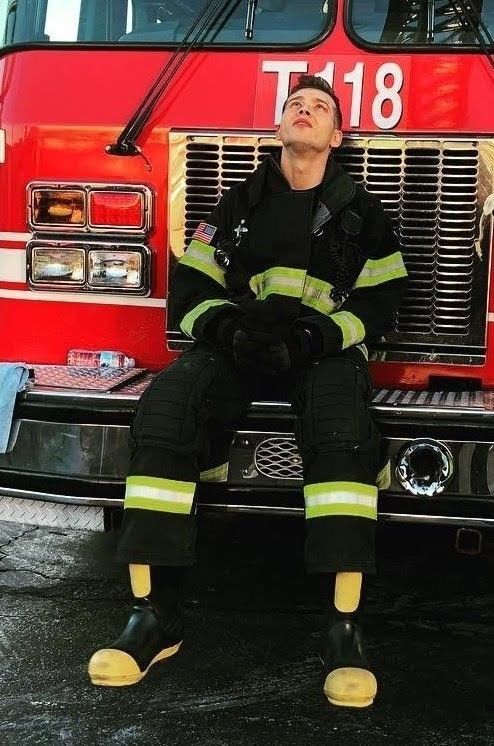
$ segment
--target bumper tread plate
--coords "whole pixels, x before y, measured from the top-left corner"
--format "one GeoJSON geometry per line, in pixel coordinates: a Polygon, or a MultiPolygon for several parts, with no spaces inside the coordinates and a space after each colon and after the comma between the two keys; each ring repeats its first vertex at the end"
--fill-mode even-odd
{"type": "Polygon", "coordinates": [[[56,503],[8,496],[0,496],[0,521],[7,521],[34,525],[97,531],[104,531],[103,507],[56,503]]]}

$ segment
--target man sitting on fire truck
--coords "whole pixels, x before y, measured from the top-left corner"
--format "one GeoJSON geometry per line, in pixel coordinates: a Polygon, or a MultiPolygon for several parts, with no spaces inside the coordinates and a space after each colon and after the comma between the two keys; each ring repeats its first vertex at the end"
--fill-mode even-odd
{"type": "Polygon", "coordinates": [[[380,436],[367,408],[372,390],[364,343],[380,337],[392,327],[407,275],[392,226],[379,201],[354,182],[330,155],[342,142],[342,118],[338,98],[323,78],[303,75],[289,94],[277,134],[283,146],[278,156],[268,156],[252,174],[224,194],[206,222],[200,224],[174,272],[170,308],[172,319],[195,343],[159,375],[141,397],[131,428],[132,452],[118,556],[128,566],[135,603],[121,637],[92,656],[88,669],[92,683],[105,686],[126,686],[140,681],[153,664],[177,653],[182,641],[181,592],[185,568],[194,563],[196,534],[195,486],[201,477],[225,479],[228,465],[217,449],[252,400],[269,396],[290,401],[296,414],[296,439],[302,460],[306,525],[306,562],[308,572],[327,575],[328,597],[322,640],[325,696],[335,705],[362,707],[372,704],[378,686],[366,658],[359,618],[362,575],[375,572],[375,532],[379,476],[385,471],[380,460],[380,436]]]}

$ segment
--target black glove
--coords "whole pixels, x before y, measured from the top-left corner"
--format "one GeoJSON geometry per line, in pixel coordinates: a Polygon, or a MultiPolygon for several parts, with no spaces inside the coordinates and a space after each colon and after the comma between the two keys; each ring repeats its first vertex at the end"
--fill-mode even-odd
{"type": "Polygon", "coordinates": [[[342,334],[339,328],[330,318],[326,318],[321,315],[316,315],[299,318],[294,324],[294,328],[303,328],[310,339],[311,358],[315,359],[319,359],[341,351],[342,347],[342,334]]]}
{"type": "Polygon", "coordinates": [[[240,329],[235,332],[233,343],[233,352],[235,361],[238,367],[251,368],[261,372],[265,375],[273,376],[285,373],[292,369],[301,367],[312,358],[310,333],[304,327],[294,326],[284,338],[273,332],[262,332],[240,329]]]}
{"type": "Polygon", "coordinates": [[[242,304],[243,317],[242,324],[242,329],[235,334],[234,343],[234,352],[236,363],[239,367],[250,368],[267,375],[274,375],[289,370],[291,363],[287,345],[284,340],[287,335],[286,323],[280,315],[276,304],[269,298],[264,300],[250,300],[242,304]]]}
{"type": "Polygon", "coordinates": [[[260,350],[258,359],[259,365],[265,374],[273,376],[287,372],[301,367],[305,364],[312,358],[311,339],[309,331],[300,326],[294,325],[284,337],[284,338],[273,341],[267,344],[260,350]]]}
{"type": "Polygon", "coordinates": [[[255,331],[247,327],[236,329],[233,339],[233,357],[235,365],[240,368],[255,370],[262,373],[275,374],[270,372],[273,364],[270,360],[271,351],[275,350],[280,343],[279,337],[270,332],[255,331]]]}
{"type": "Polygon", "coordinates": [[[210,322],[206,328],[207,338],[213,345],[225,353],[234,363],[239,368],[255,368],[259,371],[259,358],[262,351],[268,346],[275,345],[280,342],[280,333],[275,331],[265,316],[265,306],[263,302],[254,301],[249,303],[245,310],[242,306],[242,311],[229,312],[210,322]]]}
{"type": "Polygon", "coordinates": [[[238,368],[252,368],[256,366],[257,354],[260,348],[264,346],[273,339],[271,335],[266,335],[261,332],[254,332],[246,321],[246,315],[238,313],[223,316],[220,320],[210,324],[208,330],[208,338],[211,343],[227,355],[238,368]]]}
{"type": "Polygon", "coordinates": [[[286,322],[280,314],[278,306],[270,297],[264,300],[251,300],[247,301],[242,304],[243,322],[246,329],[257,332],[269,332],[274,336],[283,337],[283,331],[286,326],[286,322]]]}
{"type": "Polygon", "coordinates": [[[246,313],[242,314],[236,313],[222,317],[210,331],[209,337],[213,344],[227,354],[238,368],[255,370],[269,376],[274,376],[302,366],[314,357],[314,335],[309,327],[297,322],[287,331],[283,331],[275,324],[266,324],[263,329],[259,327],[259,315],[246,313]]]}
{"type": "Polygon", "coordinates": [[[211,322],[207,328],[209,333],[208,337],[212,344],[224,352],[230,357],[233,357],[233,341],[236,331],[243,329],[242,322],[242,316],[238,312],[233,315],[229,315],[222,317],[213,327],[211,322]]]}

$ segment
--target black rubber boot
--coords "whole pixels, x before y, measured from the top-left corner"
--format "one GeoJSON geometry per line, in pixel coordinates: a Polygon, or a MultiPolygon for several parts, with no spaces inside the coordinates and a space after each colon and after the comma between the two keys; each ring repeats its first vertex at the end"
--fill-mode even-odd
{"type": "Polygon", "coordinates": [[[362,631],[357,622],[355,614],[343,614],[334,609],[327,616],[324,627],[321,656],[324,670],[324,692],[329,701],[335,705],[351,707],[365,707],[371,705],[377,692],[377,682],[369,667],[365,652],[362,631]]]}
{"type": "Polygon", "coordinates": [[[126,686],[140,682],[153,664],[170,657],[179,651],[183,635],[183,623],[180,600],[183,581],[184,568],[151,567],[151,592],[148,598],[136,600],[134,604],[128,621],[121,635],[107,647],[99,650],[93,655],[89,663],[89,675],[93,684],[104,686],[126,686]]]}

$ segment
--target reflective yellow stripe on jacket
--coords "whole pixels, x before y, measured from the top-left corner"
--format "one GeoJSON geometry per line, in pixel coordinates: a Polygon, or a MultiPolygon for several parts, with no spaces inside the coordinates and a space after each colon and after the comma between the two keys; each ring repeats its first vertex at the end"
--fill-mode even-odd
{"type": "Polygon", "coordinates": [[[224,271],[219,267],[214,258],[215,247],[207,244],[199,240],[193,239],[182,257],[180,258],[179,263],[193,268],[208,276],[219,284],[224,288],[226,287],[224,276],[224,271]]]}
{"type": "Polygon", "coordinates": [[[365,337],[365,328],[361,320],[355,315],[348,311],[339,311],[331,315],[331,319],[339,326],[342,332],[343,341],[342,346],[342,350],[362,342],[365,337]]]}
{"type": "Polygon", "coordinates": [[[307,306],[323,314],[328,315],[332,314],[336,306],[330,295],[333,286],[329,283],[314,277],[307,275],[305,281],[302,298],[302,303],[307,306]]]}
{"type": "Polygon", "coordinates": [[[274,267],[252,277],[249,283],[258,300],[263,300],[270,295],[275,294],[297,298],[302,296],[306,274],[304,270],[286,267],[274,267]]]}
{"type": "Polygon", "coordinates": [[[195,323],[200,316],[205,313],[211,308],[224,305],[227,306],[235,306],[235,304],[223,299],[210,299],[212,300],[207,300],[200,303],[192,309],[185,315],[180,324],[180,329],[189,337],[193,338],[193,328],[195,323]]]}
{"type": "Polygon", "coordinates": [[[354,289],[375,286],[382,283],[407,276],[407,272],[400,252],[396,252],[381,259],[371,259],[367,260],[353,287],[354,289]]]}

